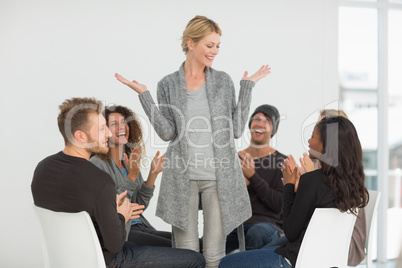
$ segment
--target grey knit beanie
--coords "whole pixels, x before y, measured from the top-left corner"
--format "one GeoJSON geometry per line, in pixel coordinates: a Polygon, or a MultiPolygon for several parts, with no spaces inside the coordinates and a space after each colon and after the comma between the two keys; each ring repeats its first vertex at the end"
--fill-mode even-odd
{"type": "Polygon", "coordinates": [[[280,116],[278,110],[273,106],[266,104],[265,104],[256,108],[249,120],[249,124],[248,125],[250,129],[251,125],[251,122],[254,115],[260,112],[269,117],[272,121],[273,128],[271,136],[272,137],[275,135],[278,129],[279,124],[280,120],[280,116]]]}

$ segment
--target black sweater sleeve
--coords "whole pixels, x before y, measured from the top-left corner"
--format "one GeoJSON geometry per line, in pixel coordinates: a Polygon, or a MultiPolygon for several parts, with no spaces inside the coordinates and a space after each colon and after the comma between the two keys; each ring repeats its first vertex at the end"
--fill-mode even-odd
{"type": "Polygon", "coordinates": [[[99,194],[95,208],[94,214],[95,220],[98,226],[103,241],[102,245],[105,250],[113,254],[117,254],[121,249],[125,241],[126,234],[125,227],[125,219],[123,215],[117,213],[116,210],[115,186],[111,183],[103,185],[105,186],[99,194]]]}

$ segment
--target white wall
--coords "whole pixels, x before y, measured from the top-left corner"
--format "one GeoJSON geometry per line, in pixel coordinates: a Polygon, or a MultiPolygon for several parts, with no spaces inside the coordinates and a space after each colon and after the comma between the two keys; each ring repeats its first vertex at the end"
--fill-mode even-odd
{"type": "MultiPolygon", "coordinates": [[[[197,14],[205,15],[218,22],[223,31],[221,51],[214,64],[214,68],[225,71],[231,75],[237,87],[244,71],[254,72],[263,64],[271,64],[272,74],[257,84],[253,92],[252,110],[262,103],[274,104],[283,117],[273,146],[285,154],[301,155],[304,150],[302,139],[304,125],[311,114],[338,99],[337,80],[336,5],[325,0],[250,0],[246,1],[224,0],[185,1],[177,0],[164,1],[110,0],[72,0],[66,1],[44,0],[33,1],[13,0],[0,0],[0,106],[1,180],[0,267],[43,267],[38,229],[38,224],[31,208],[32,201],[30,185],[34,168],[41,159],[62,149],[63,142],[56,125],[58,106],[65,98],[93,96],[109,104],[114,103],[128,106],[143,117],[144,113],[135,94],[114,79],[115,71],[146,84],[154,97],[157,82],[165,75],[178,69],[185,57],[181,51],[180,38],[187,22],[197,14]]],[[[154,155],[157,147],[166,148],[166,144],[150,137],[151,130],[145,117],[143,121],[146,132],[148,156],[154,155]]],[[[145,214],[157,229],[170,230],[169,226],[154,216],[156,197],[145,214]]],[[[247,146],[249,137],[247,132],[239,142],[239,150],[247,146]]]]}

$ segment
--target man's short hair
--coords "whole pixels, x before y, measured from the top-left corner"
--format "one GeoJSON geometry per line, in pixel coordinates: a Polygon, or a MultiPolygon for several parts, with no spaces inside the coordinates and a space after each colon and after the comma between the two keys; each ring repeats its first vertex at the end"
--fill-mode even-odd
{"type": "Polygon", "coordinates": [[[90,127],[88,119],[88,115],[91,113],[99,114],[103,112],[103,103],[95,98],[70,98],[72,99],[67,99],[59,106],[60,112],[58,116],[58,126],[61,133],[64,139],[66,145],[72,143],[73,136],[76,131],[80,130],[86,133],[90,127]]]}

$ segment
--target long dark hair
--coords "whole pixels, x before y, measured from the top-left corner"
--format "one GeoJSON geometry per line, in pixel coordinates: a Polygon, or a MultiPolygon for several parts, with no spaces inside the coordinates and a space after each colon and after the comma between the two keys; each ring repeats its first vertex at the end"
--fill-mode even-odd
{"type": "MultiPolygon", "coordinates": [[[[118,105],[110,105],[105,108],[104,112],[104,116],[108,126],[109,124],[109,115],[112,113],[118,113],[122,115],[126,121],[129,128],[128,143],[124,147],[124,154],[125,152],[129,158],[132,149],[137,147],[141,149],[141,155],[145,155],[145,147],[143,139],[143,134],[141,125],[139,119],[133,111],[126,107],[118,105]]],[[[104,160],[110,160],[110,149],[108,154],[98,154],[98,156],[104,160]]]]}
{"type": "Polygon", "coordinates": [[[346,118],[339,116],[332,116],[330,117],[325,117],[317,123],[316,127],[320,134],[323,145],[323,151],[318,160],[320,161],[326,182],[334,191],[336,196],[336,206],[341,212],[350,211],[357,214],[357,208],[361,208],[366,206],[369,198],[367,189],[364,184],[365,178],[363,163],[363,155],[361,145],[354,125],[346,118]]]}

